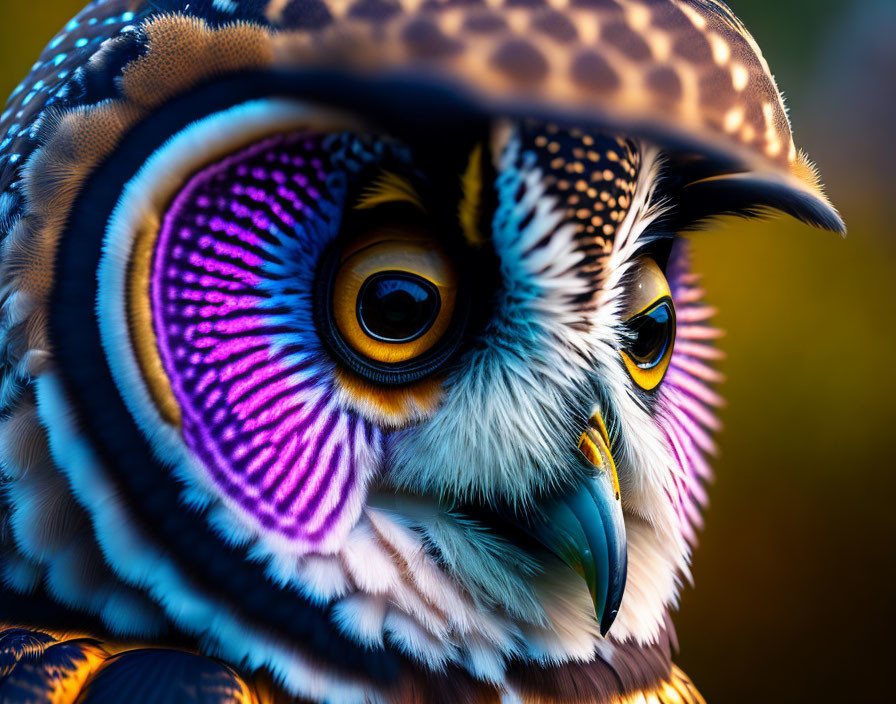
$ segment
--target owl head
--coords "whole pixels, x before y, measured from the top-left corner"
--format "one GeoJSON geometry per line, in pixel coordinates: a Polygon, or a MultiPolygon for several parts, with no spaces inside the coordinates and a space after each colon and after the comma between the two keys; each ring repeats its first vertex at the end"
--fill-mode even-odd
{"type": "Polygon", "coordinates": [[[54,39],[10,102],[0,124],[0,254],[4,583],[21,604],[47,604],[118,638],[181,639],[246,671],[267,670],[290,692],[319,701],[389,701],[424,681],[444,692],[526,689],[527,676],[645,659],[667,668],[673,609],[695,544],[717,426],[712,313],[689,265],[685,234],[719,215],[784,211],[816,226],[843,231],[807,158],[796,150],[782,99],[755,41],[723,3],[710,0],[411,1],[237,0],[202,2],[94,1],[54,39]]]}

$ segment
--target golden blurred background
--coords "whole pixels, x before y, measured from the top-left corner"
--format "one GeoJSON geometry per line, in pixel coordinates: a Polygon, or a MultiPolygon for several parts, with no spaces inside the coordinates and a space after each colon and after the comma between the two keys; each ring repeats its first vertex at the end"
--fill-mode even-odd
{"type": "MultiPolygon", "coordinates": [[[[887,300],[896,280],[896,240],[889,231],[896,218],[896,189],[892,173],[896,158],[896,0],[731,0],[730,5],[753,32],[787,97],[797,142],[817,161],[834,203],[840,208],[851,231],[845,240],[783,218],[760,222],[729,220],[693,237],[696,270],[704,273],[709,300],[719,307],[718,323],[727,330],[724,393],[728,401],[707,522],[694,562],[695,587],[685,590],[677,623],[681,649],[678,661],[711,703],[891,701],[896,617],[893,582],[896,559],[896,463],[890,443],[896,444],[896,306],[887,300]]],[[[8,96],[55,32],[84,5],[84,0],[1,1],[0,12],[0,94],[8,96]]]]}

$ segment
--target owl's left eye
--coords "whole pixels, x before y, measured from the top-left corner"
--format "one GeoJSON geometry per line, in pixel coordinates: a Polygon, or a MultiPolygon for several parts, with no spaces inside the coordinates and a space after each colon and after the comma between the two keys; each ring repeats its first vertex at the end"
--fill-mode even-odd
{"type": "Polygon", "coordinates": [[[647,391],[655,389],[663,379],[670,362],[675,339],[676,323],[674,306],[668,284],[662,272],[652,259],[645,259],[640,264],[633,281],[633,287],[628,300],[628,315],[625,321],[626,342],[620,353],[627,369],[638,386],[647,391]]]}
{"type": "Polygon", "coordinates": [[[633,334],[633,338],[627,350],[628,354],[638,367],[643,370],[650,370],[655,368],[661,363],[669,348],[674,337],[674,315],[671,299],[663,298],[649,309],[629,320],[627,325],[633,334]]]}

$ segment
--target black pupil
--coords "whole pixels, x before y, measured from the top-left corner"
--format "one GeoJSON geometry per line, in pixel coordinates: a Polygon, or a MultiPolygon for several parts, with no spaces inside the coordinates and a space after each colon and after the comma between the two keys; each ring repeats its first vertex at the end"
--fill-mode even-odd
{"type": "Polygon", "coordinates": [[[653,308],[632,318],[629,322],[629,326],[633,335],[633,340],[628,351],[632,358],[639,367],[646,369],[656,366],[665,354],[672,338],[674,321],[669,301],[662,301],[653,308]]]}
{"type": "Polygon", "coordinates": [[[358,298],[357,317],[362,328],[371,338],[394,343],[409,342],[423,335],[432,325],[437,318],[441,303],[438,289],[430,282],[418,276],[403,272],[382,272],[369,277],[362,286],[358,298]]]}

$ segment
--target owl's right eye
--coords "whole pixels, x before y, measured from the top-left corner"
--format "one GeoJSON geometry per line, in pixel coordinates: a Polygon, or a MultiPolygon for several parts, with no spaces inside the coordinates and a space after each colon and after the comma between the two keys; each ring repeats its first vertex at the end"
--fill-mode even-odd
{"type": "Polygon", "coordinates": [[[422,217],[380,221],[359,236],[352,236],[325,260],[318,276],[318,323],[322,337],[338,360],[361,377],[378,384],[399,385],[414,382],[438,369],[457,348],[465,322],[468,299],[462,286],[459,259],[434,236],[422,217]]]}
{"type": "Polygon", "coordinates": [[[365,245],[343,257],[336,270],[333,281],[331,314],[337,331],[353,351],[374,363],[382,365],[402,364],[421,357],[438,346],[452,322],[458,285],[458,276],[451,258],[438,242],[412,230],[386,228],[365,245]]]}

